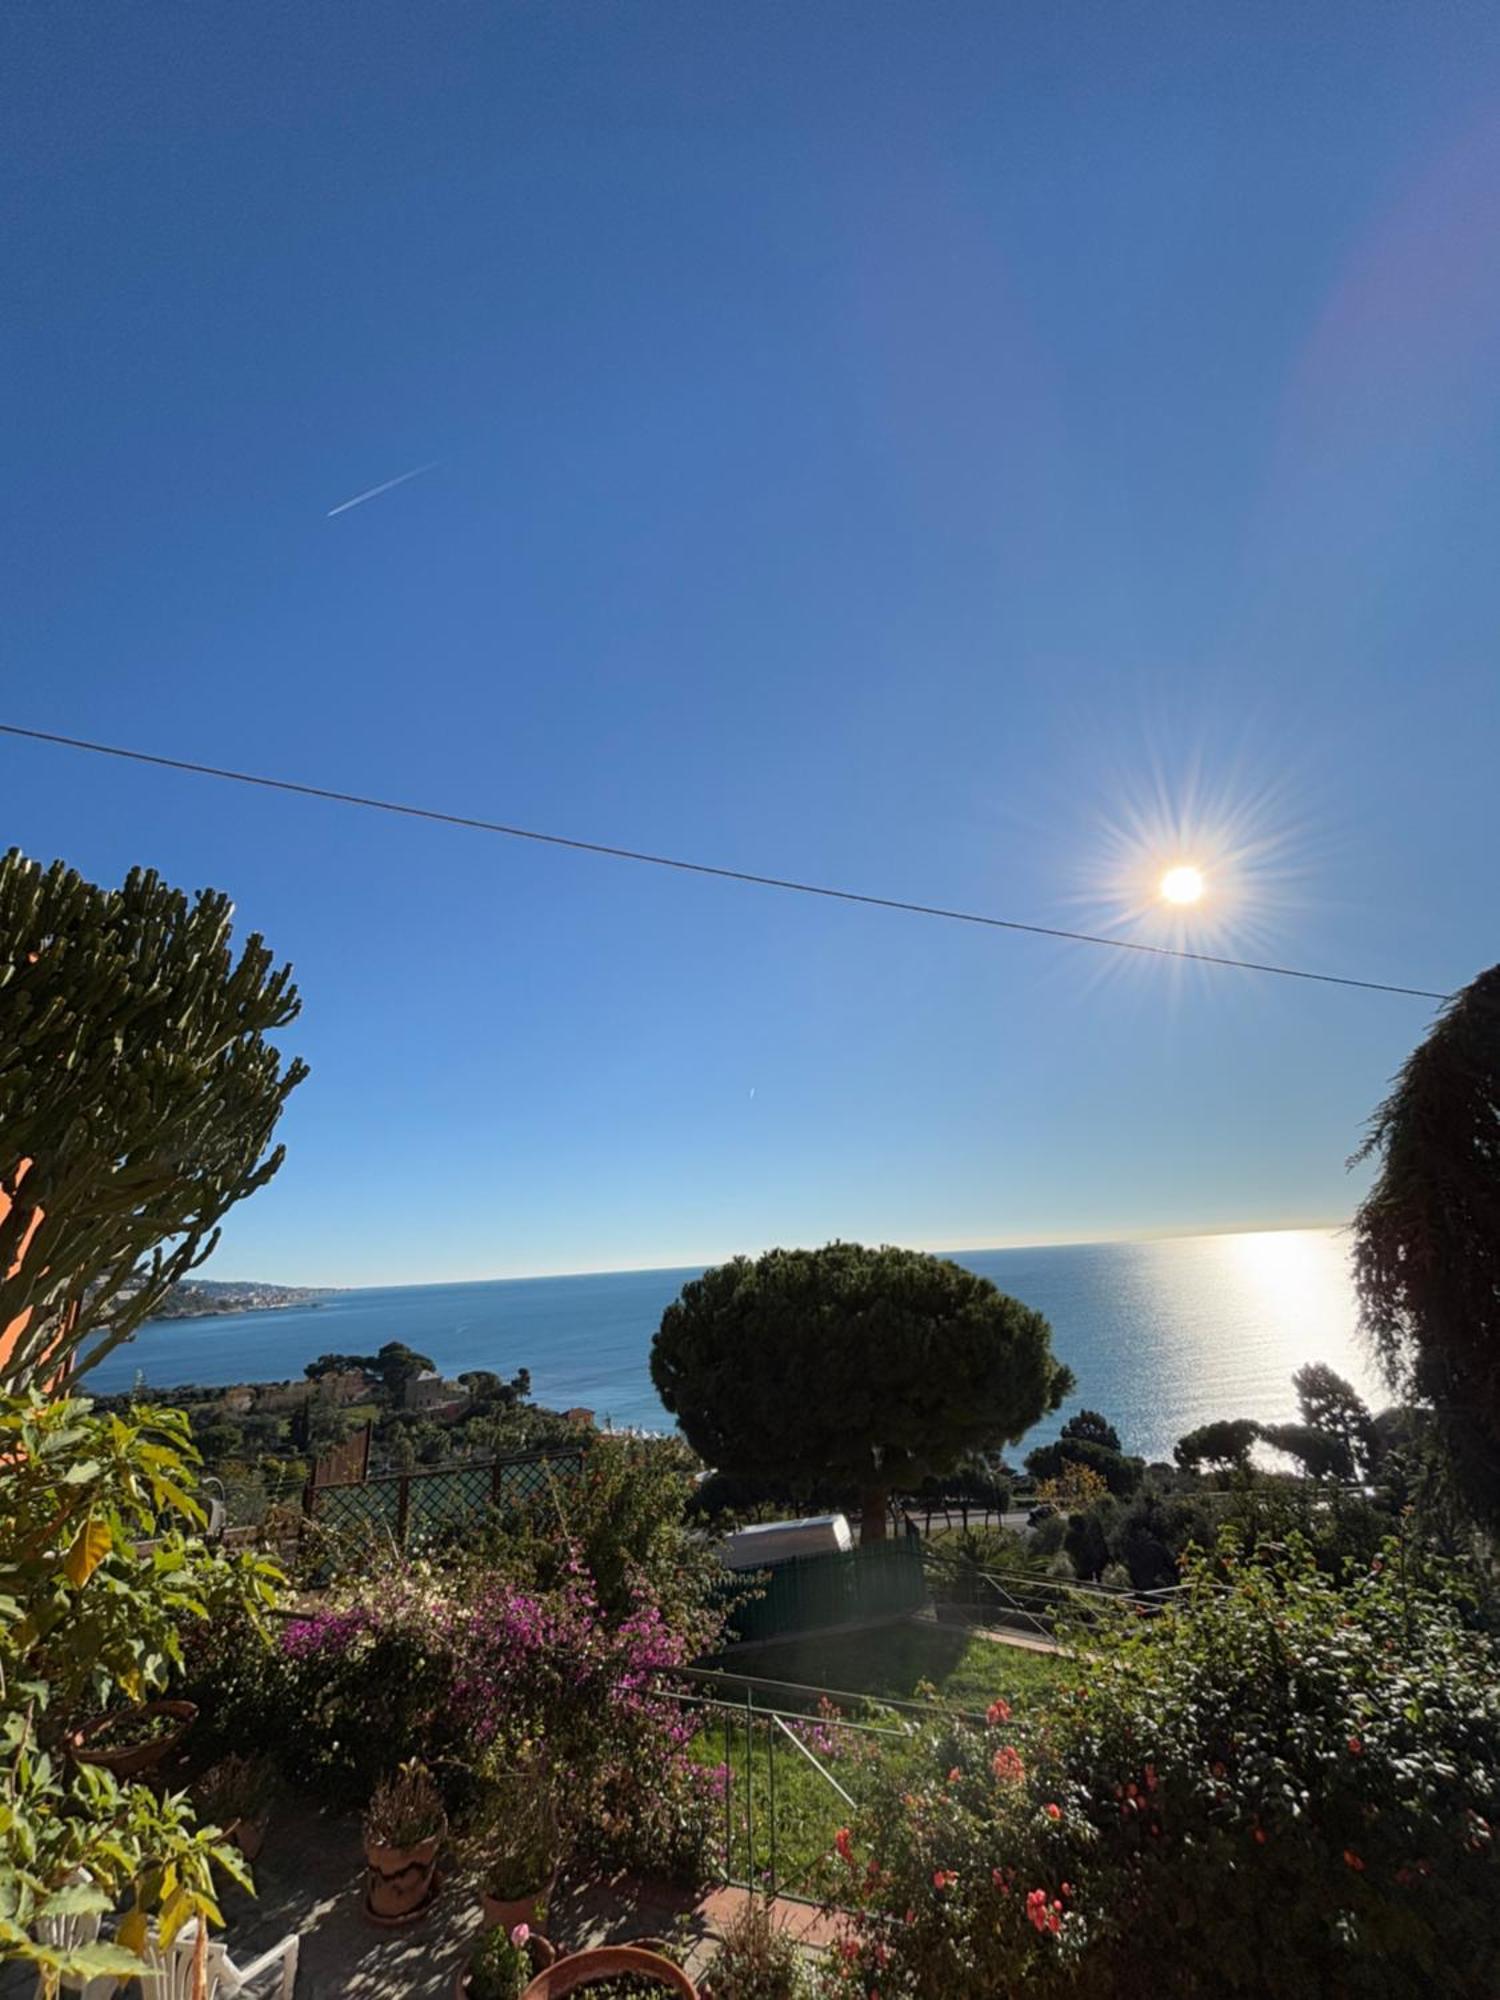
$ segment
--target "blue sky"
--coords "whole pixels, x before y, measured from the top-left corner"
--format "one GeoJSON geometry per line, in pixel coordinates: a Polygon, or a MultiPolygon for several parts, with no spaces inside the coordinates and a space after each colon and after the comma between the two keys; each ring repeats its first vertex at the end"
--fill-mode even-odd
{"type": "MultiPolygon", "coordinates": [[[[1495,958],[1500,456],[1500,16],[1487,6],[688,4],[311,4],[67,7],[12,0],[0,21],[7,288],[3,719],[742,867],[1448,989],[1495,958]],[[1161,865],[1206,858],[1210,897],[1178,933],[1138,898],[1161,865]],[[433,460],[424,475],[332,518],[341,501],[433,460]]],[[[228,1227],[219,1274],[368,1283],[681,1262],[837,1234],[952,1247],[1343,1218],[1358,1188],[1343,1166],[1384,1083],[1431,1017],[1423,1002],[1181,968],[678,877],[0,741],[6,839],[107,880],[144,861],[186,885],[219,884],[298,971],[306,1009],[290,1041],[314,1069],[284,1121],[288,1166],[228,1227]]]]}

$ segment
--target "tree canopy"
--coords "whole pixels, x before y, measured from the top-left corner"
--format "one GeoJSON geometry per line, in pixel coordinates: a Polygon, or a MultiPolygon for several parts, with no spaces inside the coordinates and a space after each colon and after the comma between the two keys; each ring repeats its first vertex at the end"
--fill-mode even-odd
{"type": "Polygon", "coordinates": [[[1261,1427],[1252,1419],[1224,1419],[1208,1423],[1184,1435],[1174,1446],[1174,1456],[1178,1465],[1185,1470],[1193,1470],[1205,1465],[1228,1469],[1246,1466],[1261,1427]]]}
{"type": "Polygon", "coordinates": [[[266,1036],[294,1020],[300,1004],[287,967],[273,969],[271,954],[256,934],[233,956],[230,900],[212,889],[190,899],[148,870],[133,869],[119,889],[101,889],[58,862],[46,868],[13,850],[0,859],[0,1329],[20,1326],[10,1352],[0,1363],[0,1388],[22,1388],[42,1362],[72,1358],[76,1374],[126,1339],[215,1247],[223,1214],[275,1176],[284,1153],[269,1142],[288,1096],[307,1073],[299,1059],[286,1063],[266,1036]]]}
{"type": "Polygon", "coordinates": [[[967,1455],[1013,1442],[1068,1394],[1073,1377],[1053,1356],[1046,1318],[953,1262],[907,1250],[836,1242],[816,1250],[773,1250],[754,1261],[740,1257],[691,1281],[665,1313],[653,1344],[651,1370],[656,1389],[700,1457],[722,1471],[806,1485],[828,1480],[862,1492],[866,1539],[883,1534],[887,1493],[950,1470],[967,1455]]]}
{"type": "Polygon", "coordinates": [[[378,1380],[386,1392],[399,1401],[409,1380],[421,1373],[435,1367],[433,1360],[400,1341],[389,1341],[375,1354],[328,1352],[307,1364],[304,1371],[307,1378],[317,1381],[330,1374],[362,1372],[378,1380]]]}
{"type": "Polygon", "coordinates": [[[1122,1452],[1122,1444],[1117,1430],[1102,1413],[1088,1409],[1081,1409],[1061,1425],[1059,1439],[1091,1444],[1118,1454],[1122,1452]]]}
{"type": "Polygon", "coordinates": [[[1378,1176],[1355,1217],[1354,1268],[1363,1328],[1378,1352],[1391,1382],[1404,1397],[1430,1403],[1456,1486],[1480,1520],[1500,1524],[1500,965],[1483,973],[1445,1005],[1433,1029],[1403,1065],[1391,1093],[1376,1112],[1359,1156],[1379,1161],[1378,1176]]]}

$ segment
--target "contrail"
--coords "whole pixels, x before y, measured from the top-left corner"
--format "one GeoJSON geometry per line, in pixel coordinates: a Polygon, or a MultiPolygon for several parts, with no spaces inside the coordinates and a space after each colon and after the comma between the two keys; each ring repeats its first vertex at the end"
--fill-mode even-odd
{"type": "Polygon", "coordinates": [[[444,461],[431,461],[411,469],[393,478],[360,493],[328,510],[325,518],[331,518],[360,505],[434,469],[444,461]]]}

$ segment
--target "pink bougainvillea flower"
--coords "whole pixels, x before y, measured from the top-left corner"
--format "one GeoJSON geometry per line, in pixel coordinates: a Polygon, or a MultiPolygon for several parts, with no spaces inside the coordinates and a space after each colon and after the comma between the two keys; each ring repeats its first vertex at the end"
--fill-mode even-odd
{"type": "Polygon", "coordinates": [[[1003,1698],[998,1698],[987,1707],[986,1720],[990,1726],[1010,1722],[1012,1715],[1012,1708],[1003,1698]]]}
{"type": "Polygon", "coordinates": [[[947,1781],[950,1786],[960,1781],[962,1773],[959,1767],[956,1766],[951,1768],[948,1774],[947,1781]]]}
{"type": "Polygon", "coordinates": [[[1257,1844],[1265,1844],[1268,1837],[1266,1830],[1260,1827],[1253,1828],[1253,1837],[1257,1844]]]}
{"type": "Polygon", "coordinates": [[[934,1872],[932,1879],[934,1890],[942,1891],[955,1884],[958,1878],[955,1871],[939,1869],[934,1872]]]}
{"type": "Polygon", "coordinates": [[[1350,1754],[1358,1757],[1363,1751],[1363,1744],[1358,1736],[1350,1736],[1347,1741],[1347,1747],[1350,1754]]]}
{"type": "Polygon", "coordinates": [[[1049,1802],[1045,1808],[1047,1816],[1055,1822],[1062,1819],[1062,1809],[1058,1804],[1049,1802]]]}
{"type": "Polygon", "coordinates": [[[526,1945],[530,1937],[530,1928],[525,1922],[517,1924],[510,1932],[510,1943],[518,1948],[526,1945]]]}
{"type": "Polygon", "coordinates": [[[1365,1864],[1356,1851],[1351,1848],[1346,1848],[1343,1853],[1343,1858],[1347,1866],[1356,1871],[1363,1871],[1365,1864]]]}

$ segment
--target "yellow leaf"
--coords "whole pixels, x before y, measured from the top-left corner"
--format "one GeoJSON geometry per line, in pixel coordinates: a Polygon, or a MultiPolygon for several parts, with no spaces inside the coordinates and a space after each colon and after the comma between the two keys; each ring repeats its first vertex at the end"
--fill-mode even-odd
{"type": "Polygon", "coordinates": [[[119,1923],[116,1934],[116,1941],[122,1948],[139,1956],[143,1954],[148,1935],[148,1919],[145,1911],[137,1907],[131,1910],[119,1923]]]}
{"type": "Polygon", "coordinates": [[[64,1561],[64,1571],[69,1581],[77,1588],[83,1588],[99,1564],[111,1549],[113,1540],[110,1528],[106,1523],[90,1515],[82,1524],[64,1561]]]}
{"type": "Polygon", "coordinates": [[[185,1890],[179,1889],[165,1901],[159,1913],[158,1930],[163,1945],[168,1947],[192,1912],[192,1900],[185,1890]]]}
{"type": "Polygon", "coordinates": [[[159,1505],[162,1501],[194,1522],[201,1522],[206,1518],[202,1509],[197,1502],[172,1481],[162,1476],[153,1475],[152,1480],[153,1491],[159,1505]]]}

